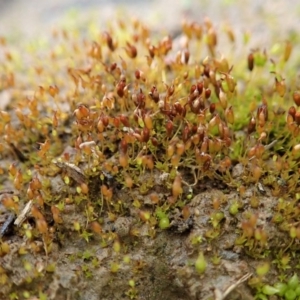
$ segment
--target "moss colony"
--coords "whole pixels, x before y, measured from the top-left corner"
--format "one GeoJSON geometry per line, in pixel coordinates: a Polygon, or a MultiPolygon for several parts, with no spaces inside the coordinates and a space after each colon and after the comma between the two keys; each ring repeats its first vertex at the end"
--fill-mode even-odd
{"type": "Polygon", "coordinates": [[[265,299],[300,299],[299,267],[300,213],[299,161],[300,153],[300,83],[298,79],[299,57],[295,57],[298,37],[294,36],[282,43],[255,49],[248,48],[249,35],[245,33],[243,42],[236,40],[234,29],[227,27],[218,31],[208,18],[201,23],[184,21],[178,35],[153,33],[146,25],[137,20],[115,22],[105,31],[93,28],[85,33],[74,30],[55,30],[50,39],[22,43],[22,48],[8,38],[1,38],[1,109],[0,114],[1,196],[0,299],[265,299]]]}

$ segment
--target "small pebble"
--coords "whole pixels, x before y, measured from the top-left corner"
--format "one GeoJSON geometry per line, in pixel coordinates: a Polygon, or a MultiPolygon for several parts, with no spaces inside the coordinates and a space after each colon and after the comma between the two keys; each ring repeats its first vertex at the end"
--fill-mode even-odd
{"type": "Polygon", "coordinates": [[[116,233],[120,238],[127,236],[130,234],[130,230],[132,225],[132,219],[127,217],[120,217],[115,221],[113,226],[116,233]]]}

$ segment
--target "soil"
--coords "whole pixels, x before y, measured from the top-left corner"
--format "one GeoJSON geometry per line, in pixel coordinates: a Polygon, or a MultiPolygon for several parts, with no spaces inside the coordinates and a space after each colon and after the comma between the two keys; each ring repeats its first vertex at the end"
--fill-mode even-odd
{"type": "MultiPolygon", "coordinates": [[[[62,215],[63,225],[57,228],[49,256],[45,253],[42,239],[31,242],[26,238],[13,232],[5,235],[4,240],[9,243],[10,253],[0,258],[1,267],[5,269],[12,285],[3,285],[0,290],[3,297],[10,292],[19,290],[42,291],[51,299],[123,299],[130,296],[129,280],[134,279],[135,288],[131,299],[185,299],[217,299],[217,293],[223,295],[228,287],[236,284],[244,275],[255,273],[259,260],[267,250],[278,246],[278,240],[286,241],[286,235],[277,231],[275,225],[270,220],[274,208],[277,204],[277,198],[272,196],[270,190],[266,187],[262,196],[255,185],[248,187],[241,200],[239,193],[232,189],[220,189],[215,187],[213,183],[208,180],[201,183],[203,189],[188,204],[190,215],[186,220],[179,211],[174,210],[170,228],[166,230],[159,230],[152,237],[150,225],[137,220],[137,210],[124,207],[126,213],[120,216],[113,222],[106,216],[103,220],[103,231],[112,236],[111,243],[103,245],[97,236],[90,237],[88,242],[74,234],[74,220],[83,226],[87,221],[81,212],[83,208],[73,204],[67,205],[62,215]],[[258,215],[257,224],[267,232],[270,244],[262,249],[258,243],[247,247],[235,243],[240,235],[237,226],[248,212],[252,211],[258,215]],[[212,204],[214,199],[220,199],[224,218],[219,226],[213,227],[211,217],[214,211],[212,204]],[[200,250],[204,253],[208,266],[204,274],[198,274],[193,266],[200,250]],[[244,212],[236,217],[229,213],[229,207],[236,198],[240,200],[244,212]],[[117,234],[121,248],[120,252],[115,252],[113,234],[117,234]],[[259,198],[259,209],[251,209],[250,201],[255,197],[259,198]],[[36,253],[29,252],[21,255],[19,248],[31,249],[33,242],[36,253]],[[24,261],[36,267],[32,271],[24,269],[24,261]],[[114,263],[118,264],[118,272],[112,272],[110,268],[114,263]],[[133,236],[134,229],[138,230],[138,234],[133,236]],[[55,265],[54,271],[50,268],[55,265]]],[[[247,284],[241,282],[226,299],[253,299],[252,292],[247,284]]],[[[129,205],[136,191],[129,194],[119,190],[115,195],[129,205]]],[[[151,205],[147,204],[147,196],[142,196],[145,200],[144,209],[152,210],[151,205]]],[[[268,275],[268,279],[272,281],[276,273],[273,269],[268,275]]],[[[282,241],[281,248],[288,246],[282,241]]]]}

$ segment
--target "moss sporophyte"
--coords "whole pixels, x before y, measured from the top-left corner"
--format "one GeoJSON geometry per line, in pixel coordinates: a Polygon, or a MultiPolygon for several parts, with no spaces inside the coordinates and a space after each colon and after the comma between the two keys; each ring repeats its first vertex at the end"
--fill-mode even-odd
{"type": "MultiPolygon", "coordinates": [[[[143,293],[140,274],[144,273],[160,296],[165,286],[154,277],[160,276],[161,268],[167,268],[165,280],[189,299],[204,299],[213,289],[227,293],[225,287],[216,286],[213,279],[218,268],[234,268],[229,264],[235,256],[240,264],[244,286],[259,299],[267,299],[266,295],[277,295],[287,300],[299,298],[297,251],[300,237],[299,172],[300,90],[294,65],[300,61],[293,48],[297,46],[295,40],[289,40],[274,53],[269,53],[267,45],[262,49],[249,49],[247,44],[242,45],[240,56],[220,54],[237,43],[234,29],[219,32],[207,17],[202,23],[184,21],[179,35],[154,33],[146,24],[136,19],[115,21],[105,30],[92,30],[87,37],[77,30],[55,30],[49,41],[49,49],[39,48],[38,43],[27,52],[15,47],[9,38],[1,37],[1,52],[4,56],[0,66],[0,91],[9,93],[12,101],[0,110],[0,156],[5,163],[0,166],[3,214],[0,251],[0,295],[6,299],[54,299],[58,288],[45,289],[43,277],[68,288],[69,280],[87,286],[90,279],[108,276],[98,295],[105,295],[108,287],[123,276],[127,280],[120,287],[123,296],[135,300],[143,293]],[[67,258],[74,271],[68,280],[58,275],[67,258]],[[170,261],[180,245],[185,247],[176,270],[170,261]],[[156,259],[163,261],[159,266],[154,263],[156,259]]],[[[71,296],[81,295],[80,287],[71,296]]],[[[225,280],[232,284],[230,275],[225,280]]]]}

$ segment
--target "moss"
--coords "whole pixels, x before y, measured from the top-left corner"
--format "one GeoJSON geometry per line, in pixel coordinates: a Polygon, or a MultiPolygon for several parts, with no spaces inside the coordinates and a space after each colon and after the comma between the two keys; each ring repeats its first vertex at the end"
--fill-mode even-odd
{"type": "MultiPolygon", "coordinates": [[[[3,192],[2,203],[7,211],[15,213],[17,217],[15,232],[20,241],[23,237],[26,243],[13,253],[6,242],[2,242],[1,257],[29,252],[43,252],[47,261],[57,255],[57,245],[63,248],[72,240],[81,250],[83,260],[90,260],[92,252],[95,265],[85,264],[74,273],[84,281],[97,276],[98,261],[104,260],[109,272],[111,286],[119,274],[128,275],[127,282],[143,269],[145,257],[131,261],[124,267],[123,256],[132,255],[163,234],[167,241],[177,234],[183,236],[192,230],[190,243],[185,242],[190,254],[183,254],[182,278],[203,278],[219,264],[222,251],[220,241],[223,235],[227,234],[233,237],[232,248],[243,253],[245,260],[258,259],[262,264],[268,259],[268,271],[260,271],[248,282],[258,295],[277,294],[270,274],[290,276],[289,270],[295,259],[300,236],[299,217],[299,131],[300,121],[298,84],[293,79],[296,75],[293,67],[300,59],[292,53],[294,42],[289,40],[281,47],[251,50],[243,46],[243,61],[219,54],[219,50],[229,44],[218,44],[218,33],[210,20],[206,19],[204,23],[184,22],[181,37],[185,41],[176,53],[174,48],[177,41],[169,36],[153,35],[148,27],[138,20],[115,24],[108,30],[84,39],[74,31],[57,30],[53,35],[50,49],[35,47],[26,52],[12,50],[14,45],[1,45],[7,56],[0,67],[1,73],[0,90],[11,92],[12,102],[0,112],[0,155],[8,164],[1,168],[1,182],[11,188],[10,193],[3,192]],[[224,191],[204,200],[204,189],[224,191]],[[105,258],[94,257],[97,246],[102,255],[107,248],[105,258]],[[20,67],[20,61],[25,61],[27,56],[32,60],[31,64],[20,67]],[[43,54],[43,62],[33,59],[43,54]],[[200,47],[204,57],[197,58],[200,47]],[[23,210],[27,202],[29,210],[23,210]]],[[[18,295],[51,294],[34,285],[35,278],[49,272],[46,267],[27,264],[24,268],[34,273],[21,279],[23,285],[16,284],[5,266],[1,272],[5,295],[17,297],[13,289],[18,286],[18,295]]],[[[123,294],[133,299],[141,292],[137,284],[125,284],[123,294]]],[[[192,285],[192,280],[186,280],[191,297],[201,296],[201,283],[192,285]]],[[[164,257],[160,269],[154,272],[159,277],[170,267],[164,257]]],[[[169,279],[155,287],[159,292],[173,282],[169,279]]],[[[79,256],[71,253],[69,263],[74,265],[79,256]]],[[[285,299],[294,297],[291,291],[285,299]]],[[[11,221],[4,226],[13,226],[11,221]]]]}

